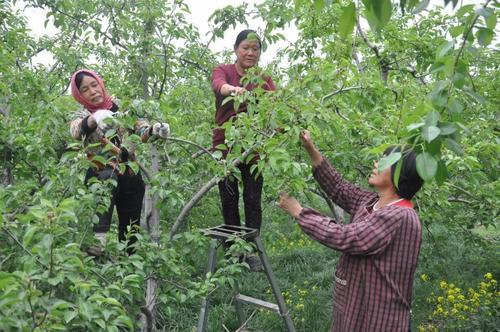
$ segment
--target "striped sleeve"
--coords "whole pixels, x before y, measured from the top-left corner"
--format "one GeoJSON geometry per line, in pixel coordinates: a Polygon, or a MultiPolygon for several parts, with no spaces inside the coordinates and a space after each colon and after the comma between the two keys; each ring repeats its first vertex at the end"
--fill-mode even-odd
{"type": "Polygon", "coordinates": [[[323,158],[322,162],[317,166],[313,168],[313,175],[320,186],[334,202],[347,212],[352,215],[356,212],[363,202],[375,197],[375,193],[368,191],[362,189],[349,182],[344,180],[340,175],[330,164],[327,160],[323,158]]]}
{"type": "Polygon", "coordinates": [[[331,248],[353,255],[375,255],[382,252],[389,245],[400,226],[402,221],[406,218],[407,209],[387,209],[367,215],[363,220],[345,225],[343,224],[338,224],[332,219],[312,209],[303,208],[298,218],[299,225],[306,234],[323,244],[331,248]]]}

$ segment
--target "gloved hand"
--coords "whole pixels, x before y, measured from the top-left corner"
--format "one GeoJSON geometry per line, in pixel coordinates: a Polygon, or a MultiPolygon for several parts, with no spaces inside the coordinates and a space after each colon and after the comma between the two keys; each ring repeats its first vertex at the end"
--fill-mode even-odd
{"type": "Polygon", "coordinates": [[[154,124],[153,124],[151,133],[152,135],[160,138],[165,139],[169,136],[170,132],[170,128],[168,124],[169,123],[156,123],[154,124]]]}
{"type": "Polygon", "coordinates": [[[108,110],[98,110],[92,114],[96,122],[98,127],[101,131],[105,132],[110,129],[112,125],[110,120],[104,121],[107,119],[112,118],[114,113],[112,111],[108,110]]]}

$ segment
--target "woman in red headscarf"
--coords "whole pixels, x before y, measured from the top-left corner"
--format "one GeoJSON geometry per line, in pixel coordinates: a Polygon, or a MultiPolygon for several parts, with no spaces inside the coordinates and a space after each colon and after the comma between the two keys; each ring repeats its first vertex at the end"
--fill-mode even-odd
{"type": "MultiPolygon", "coordinates": [[[[92,246],[87,249],[88,253],[95,256],[102,255],[106,234],[109,230],[114,206],[116,205],[119,220],[118,235],[120,241],[124,241],[126,237],[127,227],[139,226],[143,198],[145,190],[145,186],[140,174],[135,174],[127,165],[123,174],[117,166],[120,162],[127,162],[130,156],[128,150],[121,146],[122,130],[118,128],[111,139],[106,138],[106,131],[112,127],[112,117],[120,111],[116,100],[109,95],[102,79],[98,74],[90,70],[78,70],[72,75],[71,82],[72,95],[82,106],[73,116],[70,126],[70,131],[73,138],[83,140],[88,158],[93,161],[94,166],[88,169],[85,178],[85,182],[87,186],[91,178],[95,178],[101,181],[112,179],[116,180],[117,186],[113,189],[111,203],[106,213],[98,213],[99,222],[93,228],[96,237],[103,246],[92,246]]],[[[166,138],[169,133],[168,123],[156,123],[151,126],[146,121],[137,121],[134,127],[135,133],[140,136],[142,141],[146,142],[151,136],[166,138]]],[[[134,242],[136,237],[131,237],[130,242],[134,242]]],[[[129,248],[127,252],[131,253],[133,249],[129,248]]]]}

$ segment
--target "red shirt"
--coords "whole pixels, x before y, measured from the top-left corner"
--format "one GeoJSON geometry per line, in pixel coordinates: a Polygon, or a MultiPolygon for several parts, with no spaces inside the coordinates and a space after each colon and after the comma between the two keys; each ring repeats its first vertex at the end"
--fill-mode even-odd
{"type": "Polygon", "coordinates": [[[314,177],[332,200],[352,216],[349,224],[338,224],[335,220],[307,207],[301,211],[298,222],[303,231],[316,240],[327,246],[343,253],[337,265],[335,276],[332,332],[359,332],[374,331],[395,332],[408,331],[410,308],[414,274],[416,269],[421,241],[421,226],[416,212],[404,201],[372,211],[372,207],[378,199],[378,194],[366,191],[344,180],[327,161],[323,160],[321,164],[313,169],[314,177]]]}
{"type": "MultiPolygon", "coordinates": [[[[234,105],[232,101],[222,105],[223,100],[227,97],[220,94],[221,87],[225,84],[229,84],[233,86],[245,87],[249,92],[257,87],[251,84],[243,86],[240,81],[242,77],[238,72],[235,64],[221,64],[214,69],[213,71],[211,84],[216,98],[216,106],[215,123],[220,126],[238,113],[242,112],[246,112],[247,108],[246,104],[242,103],[236,112],[234,109],[234,105]]],[[[213,145],[214,147],[219,144],[223,144],[225,139],[224,132],[221,128],[215,128],[213,134],[213,145]]],[[[271,77],[266,77],[265,82],[262,88],[268,91],[273,91],[277,89],[271,77]]]]}

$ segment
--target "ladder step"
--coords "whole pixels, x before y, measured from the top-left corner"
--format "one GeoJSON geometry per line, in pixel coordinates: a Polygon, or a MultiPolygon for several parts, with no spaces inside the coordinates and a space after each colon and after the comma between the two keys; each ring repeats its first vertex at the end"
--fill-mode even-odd
{"type": "Polygon", "coordinates": [[[272,311],[275,311],[276,313],[280,313],[278,305],[270,302],[265,301],[248,296],[240,294],[237,294],[235,297],[236,300],[244,303],[257,305],[272,311]]]}

